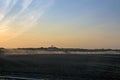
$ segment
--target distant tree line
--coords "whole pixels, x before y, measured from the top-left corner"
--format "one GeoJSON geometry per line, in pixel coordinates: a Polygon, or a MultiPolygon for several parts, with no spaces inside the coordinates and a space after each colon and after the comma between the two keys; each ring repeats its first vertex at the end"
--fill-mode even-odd
{"type": "Polygon", "coordinates": [[[0,48],[0,55],[3,55],[4,51],[4,48],[0,48]]]}
{"type": "MultiPolygon", "coordinates": [[[[50,47],[46,48],[42,47],[38,48],[16,48],[16,50],[35,50],[48,51],[58,51],[71,52],[71,51],[76,52],[100,52],[113,51],[120,52],[120,49],[87,49],[73,48],[64,48],[50,47]]],[[[0,54],[3,54],[5,50],[5,48],[0,48],[0,54]]]]}
{"type": "Polygon", "coordinates": [[[52,51],[63,51],[67,52],[71,51],[78,52],[76,51],[83,52],[99,52],[112,51],[116,51],[120,52],[120,49],[87,49],[73,48],[64,48],[50,47],[46,48],[40,47],[42,48],[16,48],[19,50],[39,50],[52,51]]]}

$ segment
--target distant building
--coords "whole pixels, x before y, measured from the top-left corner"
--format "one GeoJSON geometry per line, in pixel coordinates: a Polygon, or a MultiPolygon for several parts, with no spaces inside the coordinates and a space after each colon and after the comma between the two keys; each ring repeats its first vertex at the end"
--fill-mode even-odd
{"type": "Polygon", "coordinates": [[[58,48],[53,46],[52,44],[49,48],[48,46],[48,50],[50,51],[54,51],[58,50],[58,48]]]}

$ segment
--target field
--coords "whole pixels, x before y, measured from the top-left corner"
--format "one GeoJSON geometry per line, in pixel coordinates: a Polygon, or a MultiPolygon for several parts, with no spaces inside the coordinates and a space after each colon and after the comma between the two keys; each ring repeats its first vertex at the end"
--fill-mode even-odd
{"type": "Polygon", "coordinates": [[[46,80],[46,79],[51,80],[120,80],[120,55],[118,54],[37,54],[35,55],[16,55],[2,56],[0,59],[0,75],[10,75],[26,77],[40,78],[44,78],[46,80]]]}

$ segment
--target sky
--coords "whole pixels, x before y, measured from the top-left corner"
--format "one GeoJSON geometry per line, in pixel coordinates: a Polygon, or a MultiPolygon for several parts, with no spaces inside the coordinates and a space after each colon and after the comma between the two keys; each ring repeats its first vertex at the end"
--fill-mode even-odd
{"type": "Polygon", "coordinates": [[[0,47],[10,48],[23,47],[39,47],[44,46],[42,47],[47,47],[51,45],[54,45],[58,47],[77,48],[120,48],[120,0],[0,0],[0,47]]]}

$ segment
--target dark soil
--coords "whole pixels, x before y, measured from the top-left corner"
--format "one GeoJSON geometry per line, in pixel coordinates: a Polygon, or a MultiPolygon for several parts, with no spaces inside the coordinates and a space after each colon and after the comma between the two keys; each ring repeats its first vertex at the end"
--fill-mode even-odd
{"type": "Polygon", "coordinates": [[[102,55],[93,54],[89,55],[85,54],[48,54],[41,54],[39,55],[15,55],[3,57],[0,58],[0,74],[3,75],[10,75],[28,77],[41,78],[45,78],[49,80],[120,80],[120,55],[113,54],[115,55],[109,54],[100,54],[102,55]]]}

